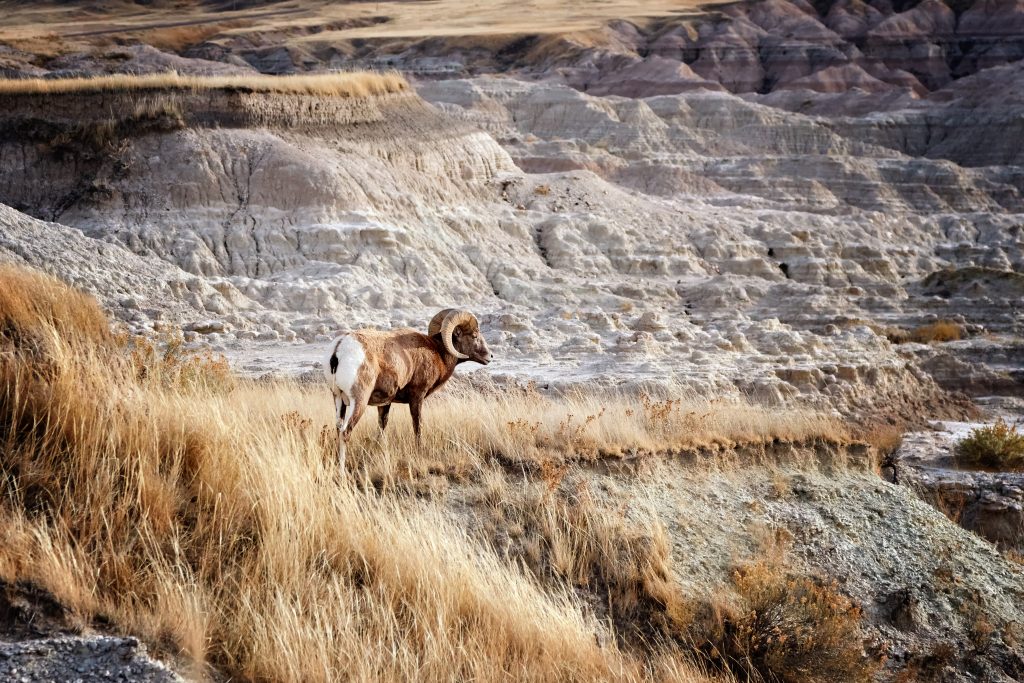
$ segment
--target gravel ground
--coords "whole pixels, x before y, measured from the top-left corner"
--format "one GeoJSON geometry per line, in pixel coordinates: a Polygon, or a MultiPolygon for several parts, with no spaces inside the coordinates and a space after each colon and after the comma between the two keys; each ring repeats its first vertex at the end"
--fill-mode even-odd
{"type": "Polygon", "coordinates": [[[145,646],[134,638],[106,636],[58,636],[17,642],[0,642],[0,680],[15,683],[83,683],[103,681],[126,681],[150,683],[180,682],[184,680],[160,662],[149,657],[145,646]]]}

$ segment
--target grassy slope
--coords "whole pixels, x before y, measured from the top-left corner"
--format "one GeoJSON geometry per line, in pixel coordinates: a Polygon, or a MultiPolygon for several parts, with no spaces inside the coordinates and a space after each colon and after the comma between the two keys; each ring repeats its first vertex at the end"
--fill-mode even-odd
{"type": "MultiPolygon", "coordinates": [[[[690,612],[667,569],[669,547],[659,529],[636,524],[610,508],[544,494],[560,480],[568,459],[606,459],[611,453],[670,450],[742,440],[804,439],[835,435],[836,424],[825,417],[732,404],[690,405],[675,401],[577,396],[559,400],[533,395],[443,393],[428,405],[425,444],[417,449],[403,419],[381,441],[371,418],[360,426],[345,479],[336,470],[330,401],[320,386],[242,383],[232,378],[222,363],[115,337],[94,301],[48,278],[8,267],[0,270],[0,579],[29,581],[48,589],[87,623],[99,614],[172,656],[198,677],[210,672],[247,680],[303,681],[328,680],[705,680],[693,659],[733,651],[737,661],[748,661],[749,635],[734,640],[751,609],[719,607],[710,623],[690,612]],[[431,501],[430,481],[472,482],[489,517],[487,533],[458,524],[459,515],[431,501]],[[516,554],[489,540],[515,536],[527,542],[516,554]],[[711,624],[697,632],[712,650],[691,647],[693,623],[711,624]],[[518,483],[504,471],[526,473],[528,482],[518,483]]],[[[811,651],[863,677],[855,609],[825,587],[800,584],[820,610],[793,623],[830,625],[841,642],[836,654],[814,642],[811,651]]],[[[750,587],[749,605],[780,592],[794,609],[805,609],[778,571],[750,587]]]]}

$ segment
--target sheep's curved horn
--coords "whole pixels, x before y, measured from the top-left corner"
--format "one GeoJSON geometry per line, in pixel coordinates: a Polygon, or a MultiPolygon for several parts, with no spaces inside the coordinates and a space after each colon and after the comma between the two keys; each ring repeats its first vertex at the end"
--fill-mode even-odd
{"type": "Polygon", "coordinates": [[[452,335],[455,329],[464,325],[470,325],[472,329],[479,329],[479,324],[475,316],[467,311],[456,309],[445,309],[433,317],[427,330],[431,336],[440,333],[445,349],[458,359],[466,359],[470,356],[461,353],[453,346],[452,335]]]}
{"type": "Polygon", "coordinates": [[[442,323],[448,315],[454,312],[458,312],[458,309],[448,308],[437,313],[431,320],[428,326],[428,336],[433,336],[440,333],[442,323]]]}

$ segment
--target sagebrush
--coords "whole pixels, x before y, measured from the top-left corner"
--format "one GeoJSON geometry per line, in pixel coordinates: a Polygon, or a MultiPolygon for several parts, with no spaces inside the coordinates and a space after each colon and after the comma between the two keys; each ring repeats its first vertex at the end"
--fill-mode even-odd
{"type": "Polygon", "coordinates": [[[963,466],[973,466],[1001,470],[1008,469],[1013,470],[1024,469],[1024,434],[1020,433],[1018,425],[1009,423],[1000,417],[992,424],[972,429],[968,436],[961,440],[956,447],[956,459],[963,466]]]}
{"type": "Polygon", "coordinates": [[[738,568],[733,574],[730,588],[702,604],[690,618],[686,633],[711,662],[735,674],[737,679],[787,683],[816,683],[870,681],[878,666],[864,654],[864,637],[861,631],[862,610],[842,593],[835,582],[808,576],[796,575],[775,557],[769,556],[738,568]]]}

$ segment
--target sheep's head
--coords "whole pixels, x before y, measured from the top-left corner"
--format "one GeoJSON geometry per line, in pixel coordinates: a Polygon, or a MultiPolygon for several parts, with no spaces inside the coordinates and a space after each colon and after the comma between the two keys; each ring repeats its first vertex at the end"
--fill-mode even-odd
{"type": "Polygon", "coordinates": [[[432,336],[440,334],[442,343],[447,351],[460,360],[471,360],[486,365],[491,361],[491,354],[480,330],[478,321],[474,315],[467,311],[455,309],[445,309],[434,316],[428,327],[428,334],[432,336]]]}

